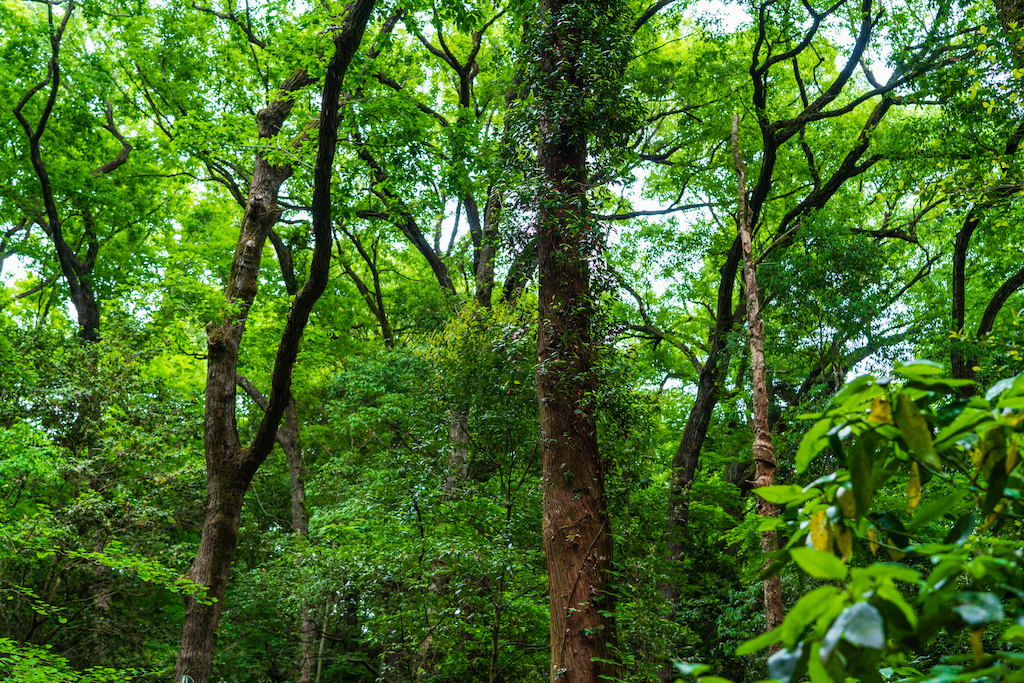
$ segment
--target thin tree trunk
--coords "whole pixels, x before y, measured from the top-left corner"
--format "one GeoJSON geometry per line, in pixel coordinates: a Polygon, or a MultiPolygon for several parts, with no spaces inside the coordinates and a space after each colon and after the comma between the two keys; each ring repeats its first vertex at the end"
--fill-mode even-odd
{"type": "MultiPolygon", "coordinates": [[[[47,168],[42,158],[41,140],[61,90],[60,45],[70,18],[76,6],[73,0],[68,2],[59,24],[54,26],[53,5],[48,3],[47,9],[50,33],[51,54],[46,78],[27,91],[12,110],[23,129],[28,140],[31,165],[38,181],[46,219],[39,216],[36,220],[53,243],[62,273],[68,285],[80,327],[79,334],[85,341],[96,341],[99,337],[100,311],[90,282],[94,263],[99,247],[98,238],[87,229],[86,233],[90,238],[85,262],[65,240],[62,221],[47,168]],[[35,95],[48,86],[49,91],[38,120],[33,124],[29,122],[22,111],[35,95]]],[[[97,169],[97,173],[105,173],[120,165],[111,162],[97,169]]],[[[131,146],[125,142],[125,160],[131,146]]],[[[111,117],[109,126],[114,127],[111,117]]]]}
{"type": "MultiPolygon", "coordinates": [[[[671,463],[672,475],[668,496],[668,506],[666,518],[666,546],[667,578],[659,583],[659,591],[669,606],[669,619],[674,621],[677,615],[683,577],[681,573],[688,538],[691,492],[702,448],[707,435],[714,409],[720,397],[722,377],[729,364],[729,355],[726,349],[729,334],[732,330],[739,315],[739,309],[733,310],[733,291],[740,258],[740,244],[737,237],[721,270],[715,323],[710,334],[707,358],[700,371],[695,400],[688,417],[680,443],[671,463]]],[[[658,676],[660,683],[673,683],[678,677],[678,673],[670,663],[659,669],[658,676]]]]}
{"type": "MultiPolygon", "coordinates": [[[[739,206],[737,223],[743,251],[747,322],[749,338],[752,377],[753,430],[754,434],[753,455],[756,466],[755,487],[773,485],[777,465],[769,431],[768,394],[764,353],[764,337],[759,305],[759,297],[750,231],[750,214],[747,202],[746,171],[739,144],[739,116],[734,115],[732,127],[732,146],[738,181],[739,206]]],[[[766,619],[766,630],[771,630],[780,625],[784,617],[780,579],[777,573],[764,581],[764,603],[766,619]]],[[[766,567],[778,548],[775,530],[761,531],[760,543],[766,567]]],[[[778,510],[774,503],[758,498],[758,514],[767,517],[777,516],[778,510]]]]}
{"type": "Polygon", "coordinates": [[[318,653],[316,658],[317,664],[316,668],[315,683],[320,683],[323,667],[324,649],[327,638],[329,617],[331,602],[331,596],[329,595],[325,603],[321,626],[319,648],[318,653]]]}
{"type": "Polygon", "coordinates": [[[499,661],[500,635],[500,628],[501,620],[504,604],[503,598],[505,581],[505,574],[503,570],[498,583],[498,594],[497,603],[495,607],[493,623],[491,625],[492,637],[489,670],[489,683],[497,683],[499,675],[498,665],[499,661]]]}
{"type": "MultiPolygon", "coordinates": [[[[204,435],[207,470],[207,508],[199,550],[189,576],[193,582],[207,588],[206,598],[214,601],[210,604],[187,598],[181,645],[172,681],[178,683],[187,675],[195,683],[209,683],[218,626],[231,564],[238,540],[238,527],[244,496],[253,476],[272,449],[281,419],[290,400],[291,374],[309,315],[326,287],[330,266],[331,242],[331,182],[337,138],[339,104],[342,78],[360,43],[375,0],[357,0],[348,7],[344,24],[335,37],[335,51],[324,78],[312,205],[312,219],[315,242],[308,280],[295,298],[282,333],[274,365],[268,407],[248,448],[240,445],[235,412],[237,361],[247,313],[256,295],[261,253],[269,232],[281,214],[276,202],[280,186],[292,171],[287,167],[274,167],[257,153],[252,181],[226,291],[226,300],[232,307],[221,324],[208,324],[208,359],[204,435]]],[[[294,98],[286,96],[312,82],[302,70],[286,81],[282,96],[258,114],[260,139],[275,138],[290,112],[294,98]]]]}
{"type": "Polygon", "coordinates": [[[543,540],[548,569],[550,612],[551,683],[592,683],[618,677],[615,655],[614,600],[611,592],[612,542],[605,491],[605,475],[596,435],[593,319],[594,311],[588,257],[598,246],[594,238],[600,230],[590,216],[587,199],[587,135],[582,121],[567,122],[564,116],[555,115],[560,89],[572,93],[585,86],[577,80],[583,57],[582,40],[572,4],[561,0],[542,0],[543,43],[537,67],[544,80],[538,94],[542,107],[538,164],[543,174],[537,217],[538,227],[539,316],[537,382],[542,450],[543,540]]]}
{"type": "Polygon", "coordinates": [[[455,493],[459,486],[467,478],[468,458],[468,448],[470,439],[467,413],[456,409],[449,410],[450,452],[448,467],[448,472],[445,482],[445,493],[450,496],[455,493]]]}
{"type": "MultiPolygon", "coordinates": [[[[277,431],[276,438],[286,456],[291,482],[291,508],[294,533],[303,538],[308,538],[308,528],[305,498],[303,467],[299,439],[300,430],[294,398],[291,398],[285,411],[285,422],[277,431]]],[[[314,606],[307,605],[302,608],[300,632],[300,683],[309,683],[311,679],[311,669],[314,656],[314,642],[317,629],[312,617],[314,606]]],[[[265,397],[250,380],[240,374],[236,376],[237,383],[265,413],[269,406],[265,397]]]]}

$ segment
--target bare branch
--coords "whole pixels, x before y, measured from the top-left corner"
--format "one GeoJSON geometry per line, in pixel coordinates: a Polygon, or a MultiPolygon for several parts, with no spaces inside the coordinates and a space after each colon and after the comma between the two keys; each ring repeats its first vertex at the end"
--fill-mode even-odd
{"type": "Polygon", "coordinates": [[[116,157],[112,160],[95,169],[92,174],[94,176],[109,173],[125,163],[129,155],[132,150],[132,146],[119,131],[113,119],[113,108],[111,103],[106,102],[105,116],[106,122],[104,128],[112,134],[121,144],[122,148],[116,157]]]}

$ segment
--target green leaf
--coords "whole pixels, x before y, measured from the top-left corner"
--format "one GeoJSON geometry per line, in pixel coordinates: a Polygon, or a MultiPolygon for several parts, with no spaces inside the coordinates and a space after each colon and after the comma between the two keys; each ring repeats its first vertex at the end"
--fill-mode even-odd
{"type": "Polygon", "coordinates": [[[990,593],[971,591],[965,591],[957,594],[958,606],[953,608],[969,626],[976,627],[989,623],[1002,621],[1005,615],[1002,605],[996,596],[990,593]]]}
{"type": "Polygon", "coordinates": [[[827,441],[823,438],[830,430],[833,424],[831,418],[825,418],[818,421],[807,433],[801,441],[795,459],[795,466],[798,473],[804,472],[813,459],[825,448],[827,441]]]}
{"type": "Polygon", "coordinates": [[[962,435],[972,430],[982,423],[995,420],[989,411],[969,407],[965,407],[951,423],[939,431],[934,440],[934,445],[937,452],[941,452],[953,446],[962,435]]]}
{"type": "Polygon", "coordinates": [[[968,495],[968,491],[964,489],[959,489],[927,504],[918,511],[906,526],[909,529],[915,529],[927,525],[945,513],[953,511],[958,503],[968,495]]]}
{"type": "Polygon", "coordinates": [[[778,626],[770,631],[750,640],[744,642],[736,649],[735,654],[741,656],[752,654],[764,648],[781,640],[782,626],[778,626]]]}
{"type": "Polygon", "coordinates": [[[941,461],[937,457],[930,429],[920,410],[907,394],[899,393],[897,397],[894,419],[909,447],[918,460],[934,470],[938,471],[942,469],[941,461]]]}
{"type": "Polygon", "coordinates": [[[782,641],[785,647],[790,648],[795,647],[807,626],[811,624],[839,598],[839,589],[833,586],[823,586],[814,590],[800,598],[797,602],[789,611],[781,627],[782,631],[782,641]]]}
{"type": "Polygon", "coordinates": [[[873,466],[869,449],[870,439],[864,434],[864,438],[860,439],[853,450],[849,463],[852,490],[854,501],[856,519],[859,520],[869,512],[874,494],[873,466]]]}
{"type": "Polygon", "coordinates": [[[966,543],[972,533],[977,522],[976,512],[971,511],[961,515],[945,538],[943,542],[959,545],[966,543]]]}
{"type": "Polygon", "coordinates": [[[840,559],[831,554],[810,547],[792,548],[790,554],[792,558],[802,570],[813,578],[842,580],[846,577],[847,567],[840,559]]]}
{"type": "Polygon", "coordinates": [[[921,359],[915,359],[906,364],[898,363],[895,368],[896,372],[906,377],[925,376],[935,375],[943,373],[944,369],[942,365],[933,361],[921,359]]]}
{"type": "Polygon", "coordinates": [[[920,576],[916,570],[901,564],[880,562],[877,562],[862,568],[853,568],[851,577],[855,580],[861,576],[869,577],[875,581],[880,581],[888,579],[903,581],[909,583],[916,583],[920,581],[920,576]]]}
{"type": "Polygon", "coordinates": [[[706,671],[711,669],[710,665],[697,662],[674,662],[674,666],[683,676],[697,676],[706,671]]]}
{"type": "Polygon", "coordinates": [[[999,381],[995,384],[986,392],[985,397],[986,401],[991,401],[1002,394],[1004,392],[1014,386],[1016,379],[1022,377],[1019,375],[1014,378],[1005,378],[999,381]]]}
{"type": "Polygon", "coordinates": [[[880,612],[868,602],[858,602],[845,609],[839,616],[830,628],[822,640],[822,657],[826,662],[841,639],[845,639],[852,644],[867,648],[881,650],[885,647],[885,639],[884,622],[880,612]]]}
{"type": "Polygon", "coordinates": [[[754,489],[755,493],[766,501],[778,504],[784,504],[801,499],[805,499],[813,497],[813,493],[805,493],[802,487],[795,485],[775,485],[761,487],[754,489]]]}

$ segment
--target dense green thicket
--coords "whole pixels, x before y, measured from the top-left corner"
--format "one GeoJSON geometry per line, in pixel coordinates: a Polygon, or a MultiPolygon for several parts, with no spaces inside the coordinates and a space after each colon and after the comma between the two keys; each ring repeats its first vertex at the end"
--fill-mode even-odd
{"type": "MultiPolygon", "coordinates": [[[[209,681],[592,683],[595,671],[552,669],[551,649],[542,452],[567,434],[541,435],[538,420],[538,329],[586,310],[587,329],[543,359],[544,382],[588,388],[560,406],[597,433],[611,540],[607,592],[573,586],[574,610],[607,603],[617,637],[600,668],[625,681],[744,681],[1019,680],[1024,619],[1021,549],[1022,342],[1021,99],[1023,13],[1016,2],[767,2],[720,6],[684,2],[377,2],[343,80],[331,192],[329,279],[308,323],[290,380],[274,379],[281,333],[314,261],[313,202],[323,80],[349,19],[344,4],[219,0],[214,4],[0,1],[0,428],[0,681],[168,681],[176,667],[187,605],[212,606],[207,587],[192,581],[211,483],[207,363],[219,329],[244,331],[227,406],[242,444],[258,438],[268,401],[284,411],[274,450],[247,483],[209,681]],[[752,458],[750,362],[737,241],[737,182],[728,136],[734,114],[747,183],[766,337],[770,426],[780,468],[774,486],[758,490],[752,458]],[[576,309],[556,299],[539,312],[537,245],[555,213],[582,236],[552,262],[575,263],[588,297],[576,309]],[[572,188],[551,183],[550,147],[561,139],[585,150],[572,188]],[[766,635],[760,581],[780,575],[787,618],[766,635]],[[240,267],[256,263],[251,306],[227,288],[240,267]],[[266,243],[254,258],[238,226],[263,221],[266,243]],[[783,550],[764,558],[758,535],[776,530],[783,550]],[[782,506],[775,519],[755,514],[757,494],[782,506]],[[586,357],[586,383],[568,366],[586,357]]],[[[586,556],[595,544],[565,527],[565,542],[586,556]]]]}

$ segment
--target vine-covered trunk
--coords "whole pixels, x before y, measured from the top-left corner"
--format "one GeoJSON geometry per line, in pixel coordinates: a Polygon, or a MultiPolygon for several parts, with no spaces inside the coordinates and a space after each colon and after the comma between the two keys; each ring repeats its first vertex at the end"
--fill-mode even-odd
{"type": "Polygon", "coordinates": [[[538,210],[539,319],[537,381],[542,450],[543,540],[548,569],[550,612],[550,681],[562,683],[591,683],[616,678],[614,608],[611,590],[612,540],[606,504],[604,470],[596,435],[593,315],[589,256],[597,249],[597,226],[590,216],[587,201],[587,134],[584,126],[556,113],[566,93],[581,90],[582,48],[577,4],[560,0],[543,0],[541,4],[544,49],[539,52],[541,116],[538,164],[543,175],[538,210]]]}
{"type": "MultiPolygon", "coordinates": [[[[753,455],[756,467],[755,487],[774,485],[774,476],[777,466],[770,435],[768,411],[768,393],[764,352],[764,336],[759,304],[759,292],[756,280],[756,265],[753,258],[750,227],[751,218],[747,200],[745,177],[746,171],[739,146],[738,115],[733,118],[732,137],[733,156],[738,177],[739,207],[737,221],[744,262],[744,278],[746,293],[746,308],[752,376],[753,436],[753,455]]],[[[779,574],[775,573],[763,582],[766,630],[770,631],[782,623],[784,613],[779,574]]],[[[760,544],[766,566],[778,549],[775,530],[761,531],[760,544]]],[[[758,497],[757,509],[760,516],[776,516],[778,512],[776,505],[758,497]]]]}

